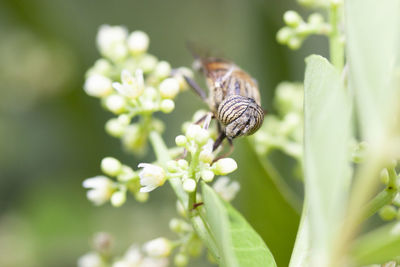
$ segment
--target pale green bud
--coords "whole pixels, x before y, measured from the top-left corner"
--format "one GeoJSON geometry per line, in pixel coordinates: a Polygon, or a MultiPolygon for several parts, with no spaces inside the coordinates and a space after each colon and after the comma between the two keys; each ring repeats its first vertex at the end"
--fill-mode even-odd
{"type": "Polygon", "coordinates": [[[302,43],[302,40],[299,38],[294,36],[290,38],[288,42],[288,45],[290,49],[295,50],[299,49],[302,43]]]}
{"type": "Polygon", "coordinates": [[[143,249],[149,256],[154,257],[165,257],[169,256],[172,250],[172,244],[168,239],[164,238],[161,237],[150,241],[144,244],[143,249]]]}
{"type": "Polygon", "coordinates": [[[138,63],[139,67],[140,68],[144,71],[143,72],[147,74],[147,73],[152,72],[155,68],[157,64],[158,59],[154,56],[149,54],[145,54],[140,60],[138,63]]]}
{"type": "Polygon", "coordinates": [[[167,171],[173,173],[178,171],[179,169],[178,162],[174,160],[170,160],[166,163],[167,171]]]}
{"type": "Polygon", "coordinates": [[[187,138],[183,135],[179,135],[175,138],[175,142],[177,146],[182,147],[186,146],[187,142],[187,138]]]}
{"type": "Polygon", "coordinates": [[[196,189],[196,181],[193,179],[186,179],[183,183],[183,189],[187,192],[194,192],[196,189]]]}
{"type": "Polygon", "coordinates": [[[119,207],[123,205],[126,201],[126,192],[124,191],[117,191],[113,193],[111,197],[111,204],[115,207],[119,207]]]}
{"type": "Polygon", "coordinates": [[[112,86],[112,82],[109,78],[102,75],[96,74],[89,76],[86,80],[84,85],[84,89],[87,94],[94,97],[103,97],[109,95],[113,90],[112,86]]]}
{"type": "Polygon", "coordinates": [[[203,170],[201,173],[201,178],[206,182],[211,182],[214,178],[214,173],[212,171],[208,170],[203,170]]]}
{"type": "Polygon", "coordinates": [[[160,106],[160,110],[165,113],[169,113],[173,111],[175,107],[175,104],[173,100],[169,99],[164,99],[163,101],[162,99],[160,106]]]}
{"type": "Polygon", "coordinates": [[[121,171],[117,177],[118,181],[124,182],[132,180],[138,178],[138,175],[133,171],[131,167],[124,165],[122,165],[121,171]]]}
{"type": "Polygon", "coordinates": [[[391,205],[385,205],[379,212],[379,214],[382,219],[386,221],[392,220],[396,217],[397,213],[397,211],[395,207],[391,205]]]}
{"type": "Polygon", "coordinates": [[[214,157],[213,153],[211,152],[213,151],[207,150],[202,150],[200,153],[199,158],[202,162],[207,163],[211,163],[213,161],[214,157]]]}
{"type": "Polygon", "coordinates": [[[174,258],[174,262],[175,266],[180,267],[184,267],[188,265],[189,261],[189,260],[188,256],[182,253],[177,253],[179,254],[176,254],[174,258]]]}
{"type": "Polygon", "coordinates": [[[277,40],[279,43],[284,44],[288,43],[288,42],[290,38],[293,34],[293,30],[291,28],[287,27],[284,27],[280,29],[277,34],[277,40]]]}
{"type": "Polygon", "coordinates": [[[189,165],[187,161],[183,159],[181,159],[177,161],[178,166],[182,169],[185,170],[187,169],[189,165]]]}
{"type": "Polygon", "coordinates": [[[126,114],[122,114],[118,116],[118,121],[123,125],[127,125],[125,126],[129,125],[129,124],[131,120],[131,118],[126,114]]]}
{"type": "Polygon", "coordinates": [[[324,21],[324,20],[323,16],[319,13],[315,13],[311,14],[308,18],[308,22],[312,25],[319,25],[323,23],[324,21]]]}
{"type": "Polygon", "coordinates": [[[289,10],[291,11],[286,11],[284,15],[284,20],[287,25],[292,27],[296,27],[303,21],[299,14],[297,12],[293,11],[289,10]]]}
{"type": "Polygon", "coordinates": [[[380,174],[380,176],[382,183],[384,183],[386,186],[389,182],[389,174],[387,169],[386,168],[382,170],[380,174]]]}
{"type": "Polygon", "coordinates": [[[195,137],[195,141],[196,141],[198,145],[202,146],[202,145],[206,144],[210,137],[209,132],[206,130],[202,128],[196,133],[195,137]]]}
{"type": "Polygon", "coordinates": [[[105,126],[106,132],[112,136],[115,137],[120,137],[124,134],[126,127],[125,125],[121,124],[119,120],[115,118],[108,120],[105,126]]]}
{"type": "Polygon", "coordinates": [[[161,97],[171,99],[175,98],[179,91],[179,85],[178,81],[174,78],[167,78],[160,83],[159,88],[161,96],[161,97]]]}
{"type": "Polygon", "coordinates": [[[212,165],[213,170],[215,174],[220,175],[225,175],[230,173],[236,170],[237,168],[237,164],[235,160],[231,158],[223,158],[221,159],[220,159],[212,165]]]}
{"type": "Polygon", "coordinates": [[[116,159],[112,157],[105,157],[101,162],[101,168],[104,173],[111,176],[115,176],[119,174],[120,173],[122,169],[122,165],[119,160],[116,159]]]}
{"type": "Polygon", "coordinates": [[[169,63],[165,61],[159,61],[154,70],[154,73],[156,77],[160,78],[164,78],[168,77],[171,73],[171,67],[169,63]]]}
{"type": "Polygon", "coordinates": [[[120,95],[116,94],[112,94],[112,95],[107,96],[104,101],[104,104],[107,109],[115,114],[119,114],[125,111],[126,103],[126,102],[125,98],[120,95]]]}
{"type": "Polygon", "coordinates": [[[149,46],[149,42],[150,42],[149,38],[147,34],[141,31],[133,31],[129,36],[127,40],[127,43],[129,51],[134,55],[142,54],[142,53],[146,52],[149,46]]]}
{"type": "Polygon", "coordinates": [[[199,125],[193,124],[191,124],[187,129],[186,133],[186,137],[190,140],[194,140],[195,139],[197,135],[202,129],[199,125]]]}
{"type": "Polygon", "coordinates": [[[136,200],[139,202],[145,202],[147,201],[149,197],[149,193],[145,192],[136,192],[138,193],[134,193],[136,194],[134,195],[136,200]]]}

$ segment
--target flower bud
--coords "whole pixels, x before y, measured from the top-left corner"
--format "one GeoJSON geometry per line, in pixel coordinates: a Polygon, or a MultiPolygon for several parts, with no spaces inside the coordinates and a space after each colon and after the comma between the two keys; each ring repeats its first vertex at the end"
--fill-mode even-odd
{"type": "Polygon", "coordinates": [[[102,259],[102,258],[98,253],[94,252],[90,252],[80,257],[78,260],[77,266],[80,267],[103,267],[105,264],[102,259]]]}
{"type": "Polygon", "coordinates": [[[105,157],[101,162],[101,168],[104,173],[111,176],[115,176],[119,174],[121,170],[122,166],[122,165],[119,160],[116,159],[112,157],[105,157]]]}
{"type": "Polygon", "coordinates": [[[138,202],[142,202],[142,203],[147,201],[149,197],[149,193],[145,192],[138,192],[134,194],[135,198],[138,202]]]}
{"type": "Polygon", "coordinates": [[[144,250],[149,256],[154,257],[166,257],[170,255],[172,249],[172,245],[171,242],[167,239],[162,237],[149,241],[144,244],[143,248],[144,250]]]}
{"type": "Polygon", "coordinates": [[[212,165],[213,169],[215,174],[220,175],[225,175],[230,173],[236,170],[237,168],[237,164],[234,159],[230,158],[223,158],[221,159],[220,159],[212,165]]]}
{"type": "Polygon", "coordinates": [[[124,165],[123,164],[120,172],[117,177],[118,181],[125,182],[138,178],[138,175],[133,171],[131,167],[124,165]]]}
{"type": "Polygon", "coordinates": [[[171,99],[175,98],[179,91],[179,85],[178,81],[174,78],[168,78],[164,80],[163,80],[159,86],[161,97],[171,99]]]}
{"type": "Polygon", "coordinates": [[[129,36],[127,40],[128,48],[130,52],[134,55],[142,54],[143,53],[147,51],[150,42],[149,38],[147,34],[141,31],[133,31],[129,36]]]}
{"type": "Polygon", "coordinates": [[[176,145],[180,147],[184,147],[187,143],[187,138],[183,135],[178,135],[175,139],[175,141],[176,145]]]}
{"type": "Polygon", "coordinates": [[[82,184],[84,188],[86,188],[90,189],[87,193],[87,198],[96,205],[101,205],[108,201],[110,198],[113,191],[113,182],[108,178],[104,176],[98,176],[90,178],[84,180],[82,184]]]}
{"type": "Polygon", "coordinates": [[[202,128],[196,133],[195,137],[195,141],[196,141],[198,145],[202,146],[202,145],[206,144],[210,137],[209,132],[206,130],[202,128]]]}
{"type": "Polygon", "coordinates": [[[175,107],[174,101],[169,99],[164,99],[163,101],[162,99],[160,106],[160,110],[165,113],[169,113],[173,111],[175,107]]]}
{"type": "Polygon", "coordinates": [[[111,204],[115,207],[119,207],[123,205],[126,201],[126,192],[124,191],[116,191],[118,192],[114,192],[111,197],[111,204]]]}
{"type": "Polygon", "coordinates": [[[171,73],[171,67],[169,63],[165,61],[159,61],[154,70],[154,73],[156,77],[160,78],[164,78],[168,77],[171,73]]]}
{"type": "Polygon", "coordinates": [[[212,171],[208,170],[203,170],[201,173],[201,178],[206,182],[211,182],[214,178],[214,173],[212,171]]]}
{"type": "Polygon", "coordinates": [[[188,128],[186,132],[186,137],[190,140],[194,140],[196,137],[198,132],[202,130],[200,126],[195,124],[191,124],[188,128]]]}
{"type": "Polygon", "coordinates": [[[183,189],[187,192],[194,192],[196,189],[196,181],[193,179],[186,179],[183,183],[183,189]]]}
{"type": "Polygon", "coordinates": [[[130,116],[126,114],[122,114],[118,116],[118,121],[123,125],[127,125],[125,126],[129,125],[129,124],[131,120],[130,116]]]}
{"type": "Polygon", "coordinates": [[[315,13],[311,14],[308,18],[308,20],[309,24],[317,26],[318,25],[322,24],[324,21],[324,20],[323,16],[319,13],[315,13]]]}
{"type": "Polygon", "coordinates": [[[112,66],[109,61],[103,58],[101,58],[96,61],[94,65],[88,72],[89,76],[96,74],[98,74],[104,76],[109,76],[112,69],[112,66]]]}
{"type": "Polygon", "coordinates": [[[121,60],[126,56],[128,51],[126,45],[127,31],[124,27],[118,26],[102,25],[99,30],[97,36],[97,44],[102,55],[103,55],[115,61],[121,60]]]}
{"type": "Polygon", "coordinates": [[[103,97],[108,95],[113,91],[112,86],[112,81],[108,78],[104,76],[97,74],[96,74],[89,76],[86,80],[84,85],[84,89],[87,94],[94,97],[103,97]]]}
{"type": "Polygon", "coordinates": [[[397,211],[395,207],[391,205],[386,205],[380,209],[379,214],[382,219],[386,221],[392,220],[396,217],[397,213],[397,211]]]}
{"type": "Polygon", "coordinates": [[[121,124],[119,120],[115,118],[108,120],[105,126],[106,132],[109,134],[114,137],[120,137],[124,134],[126,127],[126,126],[121,124]]]}
{"type": "Polygon", "coordinates": [[[189,165],[187,161],[185,159],[181,159],[177,161],[178,165],[181,169],[185,170],[187,169],[189,165]]]}
{"type": "Polygon", "coordinates": [[[189,261],[189,260],[188,256],[182,253],[177,253],[179,254],[176,254],[174,258],[174,262],[175,266],[180,267],[184,267],[188,265],[189,261]]]}
{"type": "Polygon", "coordinates": [[[284,27],[280,29],[277,34],[277,41],[282,44],[287,44],[290,38],[293,34],[293,30],[291,28],[287,27],[284,27]]]}
{"type": "Polygon", "coordinates": [[[166,165],[168,172],[169,172],[173,173],[178,171],[179,168],[178,165],[177,161],[173,160],[169,160],[166,164],[166,165]]]}
{"type": "Polygon", "coordinates": [[[284,15],[284,20],[287,25],[292,27],[296,27],[302,22],[302,18],[300,16],[297,12],[293,11],[289,10],[291,11],[286,11],[284,15]]]}
{"type": "Polygon", "coordinates": [[[110,111],[116,114],[120,114],[121,113],[125,110],[126,104],[125,98],[120,95],[116,94],[112,94],[114,95],[110,95],[105,98],[104,103],[105,107],[110,111]]]}
{"type": "Polygon", "coordinates": [[[299,49],[302,43],[302,40],[299,38],[295,36],[293,36],[289,39],[288,44],[289,48],[293,50],[295,50],[299,49]]]}
{"type": "Polygon", "coordinates": [[[157,59],[155,56],[147,54],[143,55],[138,63],[139,68],[141,68],[142,69],[144,73],[148,74],[150,72],[154,70],[157,64],[157,59]]]}
{"type": "Polygon", "coordinates": [[[386,184],[386,186],[389,182],[389,174],[387,169],[386,168],[382,170],[380,174],[380,176],[382,183],[386,184]]]}
{"type": "Polygon", "coordinates": [[[207,150],[202,150],[200,153],[199,157],[200,161],[204,162],[205,163],[211,163],[213,161],[214,157],[213,153],[211,151],[207,150]]]}

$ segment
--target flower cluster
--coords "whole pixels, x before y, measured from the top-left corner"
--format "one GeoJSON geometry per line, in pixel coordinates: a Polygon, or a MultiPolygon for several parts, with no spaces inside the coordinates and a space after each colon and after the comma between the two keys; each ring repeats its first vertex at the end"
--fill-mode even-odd
{"type": "Polygon", "coordinates": [[[396,168],[398,164],[397,161],[393,161],[391,165],[386,168],[382,170],[381,175],[380,174],[382,183],[386,185],[387,193],[393,192],[393,197],[391,203],[384,206],[380,209],[378,214],[383,220],[388,221],[395,219],[400,220],[400,196],[398,191],[400,184],[400,175],[396,173],[396,168]]]}
{"type": "Polygon", "coordinates": [[[183,75],[192,76],[192,71],[184,67],[172,70],[169,63],[165,61],[159,61],[155,56],[148,53],[149,41],[147,34],[141,31],[135,31],[129,34],[125,27],[104,25],[99,30],[97,37],[97,44],[100,52],[103,57],[95,62],[94,66],[87,71],[84,87],[85,92],[91,96],[100,98],[104,108],[117,115],[106,123],[106,131],[111,135],[122,139],[123,145],[127,150],[135,152],[143,152],[146,147],[149,132],[153,130],[162,131],[163,127],[162,122],[153,118],[152,113],[159,111],[166,113],[172,112],[175,106],[174,99],[179,92],[187,88],[183,75]],[[135,116],[140,117],[136,122],[131,123],[135,116]]]}
{"type": "Polygon", "coordinates": [[[113,206],[118,207],[124,204],[126,200],[126,195],[129,190],[137,200],[142,202],[148,200],[148,194],[144,191],[140,189],[139,174],[130,167],[122,164],[119,160],[111,157],[106,157],[101,162],[101,169],[105,175],[96,176],[83,181],[83,187],[89,189],[87,192],[87,198],[96,205],[101,205],[109,201],[110,201],[113,206]],[[108,178],[110,177],[115,178],[115,179],[108,178]]]}
{"type": "Polygon", "coordinates": [[[258,154],[265,155],[274,149],[278,149],[295,158],[300,159],[302,155],[303,129],[303,122],[304,118],[303,111],[303,88],[302,84],[284,82],[279,84],[276,90],[276,95],[274,99],[274,105],[277,111],[277,115],[266,115],[264,125],[254,135],[255,148],[258,154]]]}
{"type": "MultiPolygon", "coordinates": [[[[98,237],[104,236],[104,233],[99,233],[94,238],[93,247],[93,251],[87,253],[78,259],[78,267],[104,267],[108,266],[117,267],[125,267],[129,266],[142,267],[167,267],[169,264],[168,257],[174,247],[173,243],[169,240],[162,237],[151,240],[147,242],[141,247],[135,243],[127,249],[123,256],[119,257],[111,257],[111,247],[112,243],[108,242],[106,248],[100,244],[97,243],[105,241],[98,237]]],[[[110,238],[109,234],[107,238],[110,238]]]]}
{"type": "Polygon", "coordinates": [[[330,24],[326,22],[321,14],[317,13],[313,13],[308,17],[307,22],[303,20],[301,16],[297,12],[293,11],[287,11],[284,15],[284,21],[287,26],[280,29],[277,34],[277,41],[282,44],[288,45],[293,50],[300,48],[304,40],[309,36],[314,34],[325,35],[329,35],[331,30],[330,24]]]}

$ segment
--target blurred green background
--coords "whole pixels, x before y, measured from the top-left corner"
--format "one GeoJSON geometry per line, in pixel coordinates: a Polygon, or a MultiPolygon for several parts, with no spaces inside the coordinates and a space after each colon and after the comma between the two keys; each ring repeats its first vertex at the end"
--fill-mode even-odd
{"type": "MultiPolygon", "coordinates": [[[[85,72],[99,56],[95,43],[96,31],[101,24],[124,25],[131,31],[144,30],[151,38],[150,53],[170,62],[173,67],[191,66],[192,59],[185,46],[186,41],[194,41],[211,47],[221,55],[233,60],[259,81],[264,107],[272,112],[271,102],[275,86],[282,80],[302,80],[304,68],[304,57],[311,53],[326,54],[326,41],[315,37],[307,41],[300,51],[293,52],[275,42],[275,34],[282,25],[282,13],[290,8],[305,13],[294,1],[258,0],[149,0],[145,1],[131,0],[0,0],[0,266],[75,266],[78,257],[90,250],[89,240],[97,231],[106,231],[115,236],[115,252],[120,254],[133,242],[139,243],[163,235],[174,237],[168,230],[168,220],[175,215],[175,197],[168,186],[155,190],[146,204],[140,204],[131,198],[122,208],[113,208],[109,205],[95,207],[88,202],[81,184],[85,178],[100,174],[99,161],[106,156],[114,156],[135,168],[139,162],[153,161],[152,153],[141,159],[124,153],[118,140],[106,135],[104,128],[105,121],[112,116],[100,107],[98,100],[87,96],[82,89],[85,72]]],[[[286,218],[277,208],[273,215],[283,222],[274,229],[264,229],[264,223],[271,215],[264,212],[265,207],[274,207],[275,203],[263,203],[269,185],[254,173],[250,154],[242,140],[238,140],[234,156],[242,170],[233,176],[241,181],[242,189],[234,204],[244,215],[269,244],[269,238],[274,239],[270,247],[281,267],[287,265],[298,221],[286,218]]],[[[163,116],[168,126],[164,135],[167,144],[172,145],[174,138],[180,131],[182,122],[189,119],[196,109],[204,106],[190,90],[179,96],[176,109],[171,115],[163,116]]],[[[276,155],[277,169],[287,174],[290,162],[281,155],[276,155]]],[[[189,266],[210,266],[207,262],[201,259],[189,266]]]]}

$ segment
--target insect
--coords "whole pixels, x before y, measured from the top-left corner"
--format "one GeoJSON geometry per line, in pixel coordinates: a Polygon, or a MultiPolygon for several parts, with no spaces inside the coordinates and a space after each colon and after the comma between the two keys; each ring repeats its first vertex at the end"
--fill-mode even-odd
{"type": "Polygon", "coordinates": [[[211,57],[205,58],[196,57],[194,66],[198,66],[199,71],[205,76],[209,94],[207,95],[203,89],[193,80],[188,77],[184,77],[186,81],[195,91],[208,105],[212,113],[212,117],[218,121],[219,136],[214,144],[213,150],[215,150],[222,142],[226,137],[232,147],[232,140],[237,137],[250,135],[256,132],[262,125],[264,118],[264,112],[261,106],[260,94],[256,80],[232,62],[224,59],[211,57]]]}

